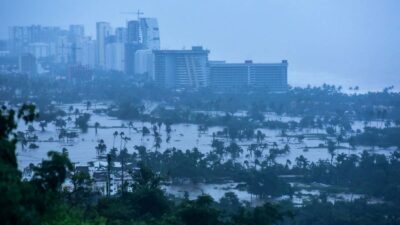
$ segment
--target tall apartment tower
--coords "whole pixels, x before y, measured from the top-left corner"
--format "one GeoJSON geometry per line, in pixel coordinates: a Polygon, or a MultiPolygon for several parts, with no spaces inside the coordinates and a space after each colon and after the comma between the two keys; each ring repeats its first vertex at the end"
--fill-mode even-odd
{"type": "Polygon", "coordinates": [[[97,44],[97,64],[100,68],[104,68],[105,66],[105,54],[107,38],[111,35],[111,31],[112,31],[110,24],[106,22],[99,22],[96,24],[97,44]]]}
{"type": "Polygon", "coordinates": [[[128,43],[139,44],[140,42],[140,24],[138,21],[132,20],[134,21],[128,21],[127,26],[127,41],[128,43]]]}
{"type": "Polygon", "coordinates": [[[125,48],[124,43],[114,41],[114,42],[107,43],[105,50],[106,51],[105,58],[105,69],[110,70],[123,72],[125,68],[125,48]]]}
{"type": "Polygon", "coordinates": [[[115,29],[115,37],[117,42],[122,43],[126,43],[127,41],[127,28],[123,27],[119,27],[115,29]]]}
{"type": "Polygon", "coordinates": [[[135,58],[135,52],[141,48],[140,39],[141,41],[140,28],[140,24],[137,20],[127,21],[127,40],[125,44],[125,66],[124,70],[126,74],[133,75],[135,70],[134,66],[135,58]]]}
{"type": "Polygon", "coordinates": [[[19,55],[25,51],[26,53],[26,45],[30,43],[30,39],[28,29],[27,27],[17,26],[12,26],[14,27],[9,27],[9,32],[8,36],[9,44],[8,42],[9,50],[10,52],[15,55],[19,55]]]}
{"type": "Polygon", "coordinates": [[[158,50],[160,49],[160,38],[158,22],[156,18],[141,18],[140,21],[141,37],[141,41],[145,49],[158,50]]]}
{"type": "Polygon", "coordinates": [[[154,78],[156,83],[160,86],[168,88],[200,88],[208,86],[208,57],[209,51],[204,49],[201,47],[192,47],[192,50],[154,50],[154,78]]]}

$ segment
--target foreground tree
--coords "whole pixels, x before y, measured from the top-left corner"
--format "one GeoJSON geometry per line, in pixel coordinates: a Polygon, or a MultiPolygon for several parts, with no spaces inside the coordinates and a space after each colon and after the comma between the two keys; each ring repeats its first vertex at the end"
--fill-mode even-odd
{"type": "Polygon", "coordinates": [[[0,199],[0,217],[1,223],[6,225],[39,224],[39,212],[35,208],[28,204],[26,204],[26,200],[34,198],[32,187],[21,182],[21,174],[18,168],[16,154],[17,137],[15,131],[17,127],[17,122],[15,118],[24,120],[27,123],[32,122],[37,116],[34,105],[23,105],[18,112],[3,105],[0,109],[0,189],[2,196],[0,199]]]}
{"type": "Polygon", "coordinates": [[[264,205],[256,207],[252,210],[248,210],[242,209],[242,210],[238,215],[234,216],[234,224],[247,225],[255,225],[253,224],[262,225],[272,225],[277,224],[284,221],[287,218],[293,218],[293,214],[288,211],[284,211],[279,209],[277,206],[273,205],[270,203],[265,203],[264,205]]]}
{"type": "Polygon", "coordinates": [[[182,208],[178,214],[184,225],[201,225],[205,224],[210,225],[217,225],[222,223],[219,219],[220,212],[216,209],[214,205],[214,201],[211,196],[207,195],[202,195],[197,198],[197,200],[192,201],[188,201],[184,203],[182,208]]]}
{"type": "Polygon", "coordinates": [[[68,152],[65,148],[60,152],[51,151],[47,154],[49,158],[48,160],[43,160],[41,164],[33,168],[34,172],[34,177],[33,175],[32,181],[38,188],[44,192],[53,192],[55,193],[61,191],[61,186],[64,182],[67,177],[68,173],[73,171],[73,166],[71,162],[68,157],[68,152]]]}
{"type": "Polygon", "coordinates": [[[21,181],[21,173],[18,169],[16,154],[15,153],[17,141],[15,131],[17,127],[17,120],[23,120],[27,123],[32,122],[37,116],[34,105],[23,105],[17,112],[4,106],[0,108],[0,189],[2,196],[0,199],[0,223],[6,225],[64,225],[75,224],[73,225],[105,224],[103,219],[96,217],[90,222],[84,218],[83,211],[66,204],[63,200],[62,185],[66,178],[73,168],[72,164],[68,158],[68,154],[65,149],[61,152],[56,152],[52,151],[48,153],[49,159],[44,160],[37,166],[33,166],[34,175],[31,181],[21,181]]]}

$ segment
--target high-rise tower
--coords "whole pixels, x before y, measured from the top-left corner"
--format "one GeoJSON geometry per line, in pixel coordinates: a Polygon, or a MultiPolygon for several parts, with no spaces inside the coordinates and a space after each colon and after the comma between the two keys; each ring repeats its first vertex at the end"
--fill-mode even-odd
{"type": "Polygon", "coordinates": [[[138,21],[134,21],[128,21],[127,26],[127,42],[133,44],[139,44],[140,42],[140,25],[138,21]]]}
{"type": "Polygon", "coordinates": [[[202,48],[199,45],[198,47],[194,47],[190,50],[154,50],[154,74],[153,76],[157,84],[163,87],[170,88],[202,88],[208,86],[208,67],[207,69],[209,51],[202,48]]]}
{"type": "Polygon", "coordinates": [[[140,18],[141,39],[142,45],[143,43],[144,48],[154,50],[159,50],[160,48],[160,38],[158,22],[156,18],[140,18]]]}
{"type": "Polygon", "coordinates": [[[97,64],[100,68],[104,68],[105,66],[105,52],[106,42],[107,38],[111,35],[111,27],[109,23],[105,22],[99,22],[96,24],[97,38],[97,64]]]}

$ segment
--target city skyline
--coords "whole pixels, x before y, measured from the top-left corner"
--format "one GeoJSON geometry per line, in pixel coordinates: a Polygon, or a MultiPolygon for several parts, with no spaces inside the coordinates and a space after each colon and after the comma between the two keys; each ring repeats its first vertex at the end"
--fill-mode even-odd
{"type": "Polygon", "coordinates": [[[53,74],[62,75],[69,78],[77,78],[90,77],[93,70],[119,75],[126,75],[138,79],[145,79],[154,83],[158,86],[170,89],[180,89],[197,90],[205,88],[211,88],[222,92],[243,91],[253,88],[275,92],[286,92],[288,87],[288,61],[283,59],[281,63],[255,63],[251,60],[247,60],[243,63],[230,64],[225,61],[210,61],[208,56],[211,51],[200,46],[194,46],[190,49],[182,49],[166,50],[160,48],[160,29],[157,18],[140,17],[144,14],[137,10],[137,20],[129,20],[125,26],[113,27],[111,23],[102,21],[96,23],[96,35],[94,40],[91,36],[85,36],[85,25],[69,25],[67,30],[56,26],[31,25],[27,26],[15,26],[9,27],[9,36],[6,42],[6,47],[0,48],[2,73],[19,73],[31,75],[49,75],[53,74]],[[63,67],[69,69],[63,71],[63,67]],[[53,68],[62,69],[58,71],[53,68]]]}
{"type": "Polygon", "coordinates": [[[0,24],[2,40],[9,25],[16,24],[28,25],[48,21],[45,25],[60,25],[65,27],[69,24],[84,24],[88,34],[94,37],[95,21],[108,21],[115,27],[124,25],[127,20],[136,18],[135,14],[129,15],[121,13],[128,11],[136,12],[138,8],[144,12],[146,17],[158,17],[162,29],[161,34],[163,38],[161,45],[163,49],[180,49],[194,45],[202,45],[211,50],[210,59],[215,60],[225,59],[229,62],[242,62],[248,58],[258,62],[277,62],[284,58],[291,62],[289,84],[296,85],[331,83],[344,85],[357,84],[364,90],[375,90],[392,85],[398,87],[400,66],[397,62],[400,57],[400,49],[393,47],[400,36],[397,11],[400,5],[397,1],[387,1],[376,3],[372,1],[333,2],[312,1],[305,3],[269,1],[254,1],[245,5],[239,1],[231,2],[229,8],[221,7],[227,4],[227,1],[192,3],[183,3],[169,0],[161,2],[153,1],[144,2],[119,0],[111,4],[104,1],[98,1],[93,6],[93,1],[60,3],[43,0],[36,1],[34,5],[28,1],[17,0],[4,3],[2,14],[4,19],[0,24]],[[52,10],[46,15],[39,15],[44,8],[52,10]],[[12,15],[6,11],[12,7],[16,7],[12,15]],[[168,14],[162,10],[170,5],[168,14]],[[224,11],[224,18],[219,15],[220,10],[224,11]],[[374,20],[368,18],[374,13],[374,20]],[[190,19],[190,23],[184,21],[190,19]],[[61,13],[62,17],[56,16],[61,13]]]}

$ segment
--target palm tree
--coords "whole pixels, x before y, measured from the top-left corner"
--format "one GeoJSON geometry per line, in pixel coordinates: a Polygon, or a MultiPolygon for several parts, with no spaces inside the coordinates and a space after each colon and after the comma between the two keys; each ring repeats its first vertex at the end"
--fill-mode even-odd
{"type": "Polygon", "coordinates": [[[226,149],[226,151],[230,153],[231,157],[234,161],[238,158],[243,151],[241,147],[237,144],[235,142],[231,142],[231,143],[226,149]]]}
{"type": "Polygon", "coordinates": [[[87,101],[86,104],[86,110],[88,111],[92,104],[90,101],[87,101]]]}
{"type": "Polygon", "coordinates": [[[285,167],[290,167],[292,163],[290,159],[287,159],[286,162],[285,167]]]}
{"type": "Polygon", "coordinates": [[[142,162],[143,161],[144,161],[147,156],[147,150],[145,146],[136,146],[134,147],[138,152],[139,156],[142,162]]]}
{"type": "Polygon", "coordinates": [[[340,154],[338,154],[338,156],[336,158],[338,164],[341,164],[346,160],[347,156],[346,154],[342,153],[340,154]]]}
{"type": "Polygon", "coordinates": [[[112,160],[111,154],[107,154],[107,179],[106,188],[107,196],[110,196],[110,188],[111,176],[112,160]]]}
{"type": "Polygon", "coordinates": [[[153,132],[154,136],[155,134],[158,130],[158,128],[155,124],[153,127],[153,132]]]}
{"type": "Polygon", "coordinates": [[[247,149],[251,157],[253,157],[254,152],[255,152],[258,147],[257,144],[250,144],[247,149]]]}
{"type": "Polygon", "coordinates": [[[95,122],[94,126],[95,128],[95,133],[97,136],[98,131],[97,133],[99,126],[100,128],[100,123],[99,122],[95,122]]]}
{"type": "Polygon", "coordinates": [[[64,128],[64,126],[65,128],[67,124],[66,124],[65,120],[64,120],[61,118],[57,119],[55,122],[55,126],[59,128],[60,129],[64,128]]]}
{"type": "Polygon", "coordinates": [[[70,108],[68,110],[70,115],[71,115],[74,109],[72,105],[68,107],[70,108]]]}
{"type": "Polygon", "coordinates": [[[336,139],[338,147],[339,145],[340,147],[340,143],[344,141],[343,135],[339,134],[341,135],[338,135],[336,139]]]}
{"type": "Polygon", "coordinates": [[[266,155],[266,160],[267,166],[270,166],[275,164],[276,163],[275,160],[277,156],[275,153],[270,153],[267,157],[266,155]]]}
{"type": "Polygon", "coordinates": [[[98,141],[98,145],[94,148],[97,150],[97,155],[99,156],[101,154],[105,153],[107,148],[107,147],[103,139],[101,139],[98,141]]]}
{"type": "Polygon", "coordinates": [[[115,142],[116,138],[118,135],[118,131],[115,131],[113,134],[113,138],[114,136],[113,141],[113,148],[115,148],[115,142]]]}
{"type": "Polygon", "coordinates": [[[47,127],[47,122],[45,121],[41,121],[39,124],[40,128],[41,127],[43,133],[45,131],[45,127],[47,127]]]}
{"type": "Polygon", "coordinates": [[[167,123],[165,128],[167,135],[170,135],[171,131],[172,131],[171,126],[169,123],[167,123]]]}
{"type": "Polygon", "coordinates": [[[302,143],[305,137],[304,135],[298,135],[297,138],[299,143],[302,143]]]}
{"type": "Polygon", "coordinates": [[[166,143],[169,143],[171,138],[171,136],[169,134],[166,139],[166,143]]]}
{"type": "Polygon", "coordinates": [[[327,146],[328,152],[331,156],[331,164],[332,166],[334,155],[335,157],[335,151],[336,147],[334,142],[330,140],[328,140],[328,142],[327,146]]]}
{"type": "Polygon", "coordinates": [[[77,107],[74,112],[75,120],[77,118],[80,113],[79,109],[77,107]]]}
{"type": "Polygon", "coordinates": [[[150,134],[150,130],[145,126],[143,126],[142,131],[142,135],[141,140],[143,140],[143,137],[149,134],[150,134]]]}
{"type": "Polygon", "coordinates": [[[258,129],[256,135],[257,143],[259,143],[265,139],[265,134],[264,134],[259,130],[258,129]]]}
{"type": "Polygon", "coordinates": [[[29,125],[27,131],[28,129],[28,133],[32,134],[36,129],[31,125],[29,125]]]}
{"type": "Polygon", "coordinates": [[[224,155],[225,151],[224,142],[216,139],[214,138],[211,145],[216,154],[220,156],[221,158],[224,155]]]}
{"type": "Polygon", "coordinates": [[[160,120],[158,123],[157,121],[158,131],[160,131],[162,126],[162,122],[160,120]]]}
{"type": "Polygon", "coordinates": [[[356,145],[356,140],[353,136],[349,138],[348,140],[349,146],[350,144],[351,149],[355,149],[356,145]]]}
{"type": "Polygon", "coordinates": [[[120,132],[119,136],[120,134],[120,151],[122,149],[122,145],[123,139],[125,135],[126,134],[122,131],[123,132],[120,132]]]}
{"type": "Polygon", "coordinates": [[[287,154],[290,153],[290,146],[287,144],[286,143],[283,150],[283,154],[287,154]]]}
{"type": "Polygon", "coordinates": [[[131,138],[130,137],[126,137],[126,135],[123,139],[124,143],[124,148],[126,148],[127,142],[131,140],[131,138]]]}
{"type": "Polygon", "coordinates": [[[303,170],[307,168],[309,164],[309,161],[302,155],[301,155],[295,159],[296,163],[296,166],[301,169],[303,169],[303,170]]]}
{"type": "Polygon", "coordinates": [[[249,168],[249,162],[250,161],[246,160],[244,161],[244,165],[245,165],[248,170],[249,168]]]}
{"type": "Polygon", "coordinates": [[[128,126],[129,132],[130,134],[132,127],[133,129],[133,122],[131,121],[129,121],[128,126]]]}
{"type": "Polygon", "coordinates": [[[259,160],[262,156],[262,152],[258,147],[254,152],[254,166],[256,169],[256,165],[259,164],[259,160]]]}
{"type": "Polygon", "coordinates": [[[27,140],[26,139],[25,134],[26,133],[19,131],[17,133],[17,139],[21,144],[21,148],[24,149],[27,144],[27,140]]]}
{"type": "Polygon", "coordinates": [[[161,140],[160,134],[156,131],[155,130],[154,137],[154,144],[155,142],[154,146],[156,150],[157,151],[161,146],[162,138],[161,140]]]}

